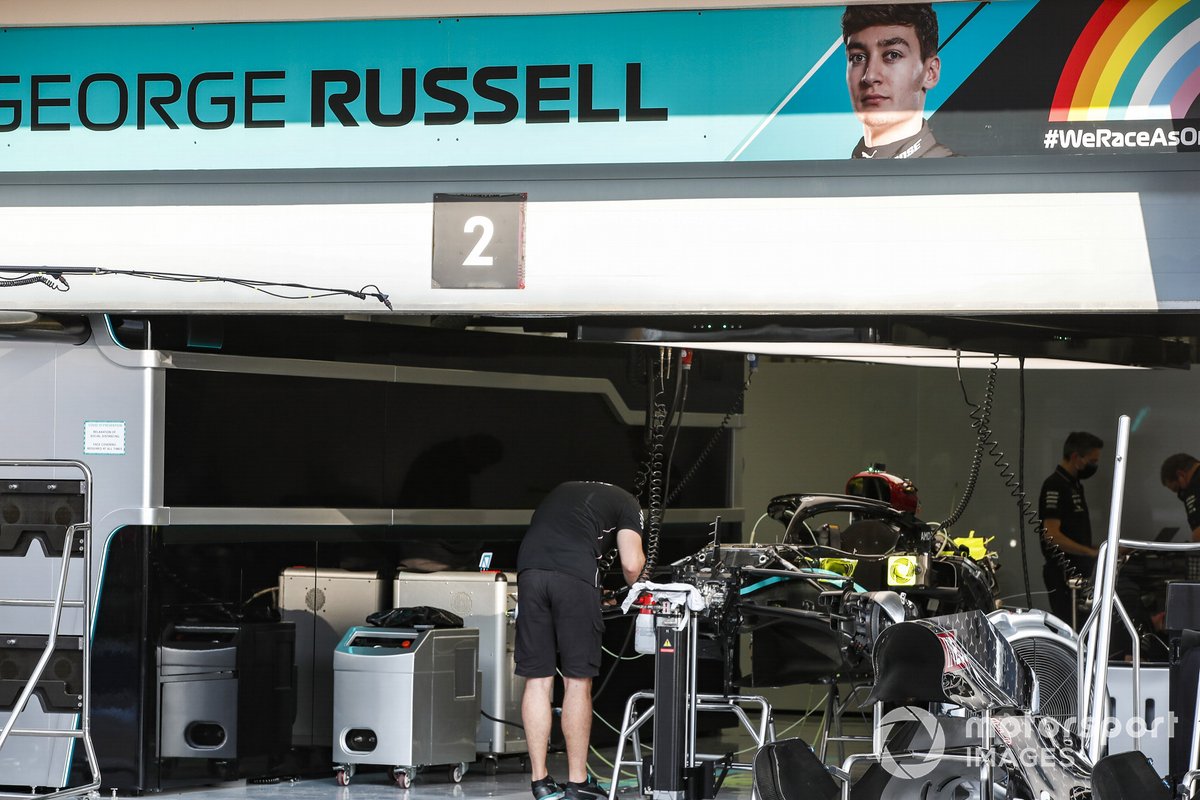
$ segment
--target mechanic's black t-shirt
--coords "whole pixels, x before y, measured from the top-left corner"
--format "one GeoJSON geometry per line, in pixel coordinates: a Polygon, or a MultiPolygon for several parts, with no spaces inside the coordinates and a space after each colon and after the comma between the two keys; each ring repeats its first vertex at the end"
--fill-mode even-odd
{"type": "Polygon", "coordinates": [[[1200,470],[1196,470],[1188,484],[1179,492],[1178,496],[1185,506],[1188,525],[1193,531],[1200,526],[1200,470]]]}
{"type": "MultiPolygon", "coordinates": [[[[1092,535],[1090,517],[1081,480],[1071,477],[1060,464],[1044,482],[1040,493],[1038,511],[1042,520],[1059,519],[1061,532],[1074,542],[1092,547],[1092,535]]],[[[1093,559],[1088,557],[1069,554],[1069,558],[1079,567],[1089,569],[1093,559]]],[[[1044,537],[1040,542],[1043,554],[1049,556],[1049,546],[1044,537]]]]}
{"type": "Polygon", "coordinates": [[[595,482],[569,482],[560,485],[550,492],[534,512],[530,526],[523,538],[517,558],[518,572],[528,569],[542,569],[568,574],[598,586],[597,559],[613,547],[617,530],[630,529],[641,535],[643,531],[642,513],[637,501],[629,492],[607,483],[595,482]]]}

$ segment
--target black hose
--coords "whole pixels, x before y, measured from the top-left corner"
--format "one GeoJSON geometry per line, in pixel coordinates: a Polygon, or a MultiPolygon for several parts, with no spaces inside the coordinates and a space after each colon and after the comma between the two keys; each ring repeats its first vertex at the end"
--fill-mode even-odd
{"type": "Polygon", "coordinates": [[[524,725],[507,720],[489,715],[488,713],[481,710],[481,715],[489,720],[522,730],[524,730],[524,725]]]}

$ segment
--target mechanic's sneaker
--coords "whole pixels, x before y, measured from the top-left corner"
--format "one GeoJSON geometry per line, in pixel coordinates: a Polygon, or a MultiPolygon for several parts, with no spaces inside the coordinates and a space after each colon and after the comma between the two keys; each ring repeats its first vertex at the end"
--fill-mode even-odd
{"type": "Polygon", "coordinates": [[[594,776],[589,775],[584,782],[567,782],[565,786],[565,800],[607,800],[609,792],[597,782],[594,776]]]}
{"type": "Polygon", "coordinates": [[[540,780],[531,782],[531,790],[535,800],[558,800],[563,797],[564,793],[563,788],[556,782],[552,776],[548,776],[540,780]]]}

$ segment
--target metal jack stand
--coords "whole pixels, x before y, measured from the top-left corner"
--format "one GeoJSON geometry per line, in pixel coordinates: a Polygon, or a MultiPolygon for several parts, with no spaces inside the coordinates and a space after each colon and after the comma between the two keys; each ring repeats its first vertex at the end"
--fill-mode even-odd
{"type": "MultiPolygon", "coordinates": [[[[615,800],[622,767],[635,766],[641,790],[655,800],[682,800],[715,796],[712,767],[722,757],[696,753],[696,721],[698,712],[721,711],[734,714],[758,747],[775,739],[771,705],[762,696],[698,694],[696,685],[698,654],[697,617],[686,605],[686,592],[652,590],[655,602],[655,687],[653,692],[636,692],[627,701],[615,757],[609,800],[615,800]],[[650,775],[644,773],[640,732],[647,721],[652,721],[653,738],[650,775]],[[756,728],[742,706],[750,704],[759,707],[759,720],[756,728]],[[634,759],[623,760],[627,741],[632,744],[634,759]]],[[[729,762],[727,769],[752,770],[752,762],[729,762]]]]}
{"type": "Polygon", "coordinates": [[[868,735],[845,735],[842,729],[842,717],[851,705],[857,705],[860,695],[869,694],[872,687],[869,683],[853,685],[844,699],[840,698],[837,677],[833,676],[828,683],[830,687],[826,700],[818,758],[823,763],[827,763],[829,743],[835,742],[838,750],[837,763],[842,763],[846,759],[845,742],[872,742],[875,737],[868,735]]]}
{"type": "MultiPolygon", "coordinates": [[[[1121,539],[1120,530],[1126,462],[1130,429],[1130,416],[1119,417],[1112,505],[1107,540],[1100,545],[1097,572],[1093,593],[1092,609],[1079,635],[1079,732],[1085,739],[1088,758],[1094,763],[1105,754],[1108,730],[1104,722],[1107,706],[1107,686],[1111,629],[1114,614],[1118,616],[1129,632],[1133,646],[1133,663],[1131,671],[1133,686],[1133,708],[1140,708],[1140,649],[1136,630],[1115,591],[1119,549],[1193,553],[1200,552],[1200,543],[1166,543],[1121,539]]],[[[1195,797],[1195,783],[1200,777],[1200,720],[1196,720],[1193,728],[1188,769],[1179,787],[1182,798],[1195,797]]],[[[1138,728],[1134,733],[1136,746],[1140,751],[1142,730],[1138,728]]],[[[1200,686],[1197,687],[1197,709],[1200,713],[1200,686]]]]}
{"type": "Polygon", "coordinates": [[[0,467],[74,468],[83,474],[83,521],[67,527],[55,596],[53,600],[0,598],[0,606],[39,607],[52,609],[50,625],[44,650],[20,694],[9,718],[0,733],[0,752],[10,736],[59,737],[82,740],[92,780],[88,784],[37,795],[0,794],[0,798],[48,798],[71,797],[97,793],[100,786],[100,774],[90,732],[90,626],[93,618],[91,592],[92,559],[88,535],[91,530],[92,473],[86,464],[71,460],[0,460],[0,467]],[[79,728],[74,730],[24,729],[15,727],[18,717],[25,709],[54,651],[59,632],[63,608],[82,608],[82,629],[80,638],[82,650],[82,690],[79,717],[79,728]],[[78,600],[66,600],[64,596],[75,540],[78,535],[82,542],[84,576],[82,598],[78,600]]]}

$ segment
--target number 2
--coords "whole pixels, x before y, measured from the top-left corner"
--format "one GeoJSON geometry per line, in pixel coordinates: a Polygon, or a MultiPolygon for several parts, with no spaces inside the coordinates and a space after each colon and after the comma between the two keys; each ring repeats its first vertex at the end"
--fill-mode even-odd
{"type": "Polygon", "coordinates": [[[472,250],[463,263],[463,266],[493,266],[495,259],[491,256],[484,256],[483,252],[490,243],[494,233],[494,224],[490,218],[480,215],[468,218],[463,229],[464,233],[471,233],[478,229],[482,229],[482,234],[472,250]]]}

